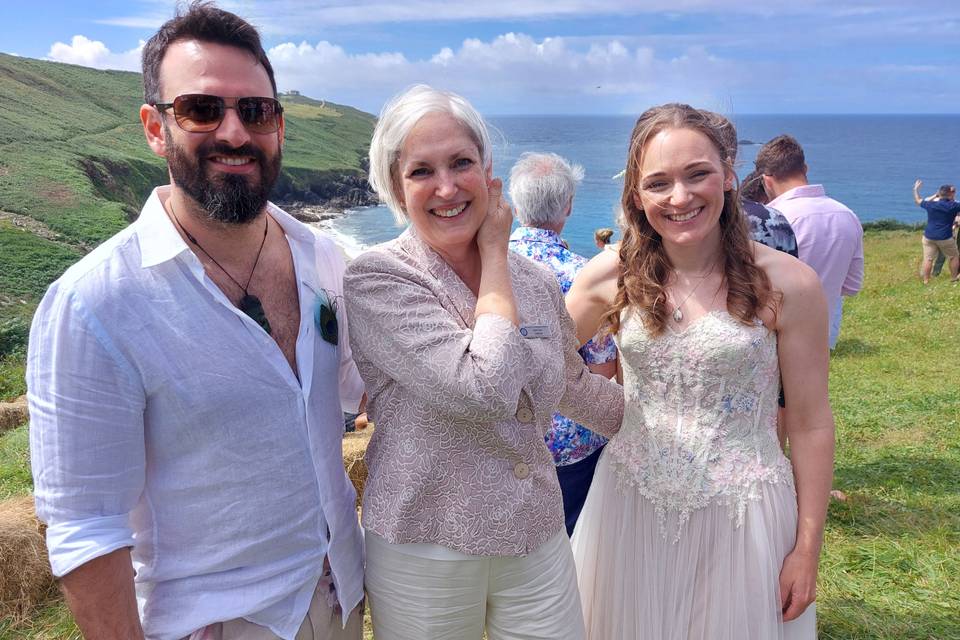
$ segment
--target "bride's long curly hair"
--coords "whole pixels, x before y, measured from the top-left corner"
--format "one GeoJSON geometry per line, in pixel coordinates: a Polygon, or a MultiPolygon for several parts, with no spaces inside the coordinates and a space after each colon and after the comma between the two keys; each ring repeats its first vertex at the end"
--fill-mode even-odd
{"type": "MultiPolygon", "coordinates": [[[[672,103],[650,108],[640,116],[632,132],[625,173],[625,182],[621,200],[623,236],[619,252],[619,269],[617,292],[612,305],[603,316],[601,325],[611,333],[619,332],[621,313],[628,308],[637,309],[647,331],[652,335],[661,335],[666,329],[669,315],[666,290],[673,267],[660,238],[634,200],[640,193],[640,171],[646,142],[661,131],[668,129],[689,129],[702,133],[713,144],[728,170],[735,176],[732,164],[733,160],[723,141],[730,132],[722,130],[724,123],[715,114],[685,105],[672,103]]],[[[731,315],[745,324],[752,324],[763,306],[774,310],[777,299],[767,274],[756,265],[746,219],[741,209],[738,189],[725,190],[723,208],[719,219],[723,276],[727,289],[727,308],[731,315]]]]}

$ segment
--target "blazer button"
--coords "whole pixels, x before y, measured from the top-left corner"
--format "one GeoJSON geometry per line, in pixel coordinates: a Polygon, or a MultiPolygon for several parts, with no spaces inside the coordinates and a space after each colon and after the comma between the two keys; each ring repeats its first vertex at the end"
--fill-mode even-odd
{"type": "Polygon", "coordinates": [[[517,479],[523,480],[529,477],[530,473],[529,465],[523,462],[518,462],[514,467],[514,474],[517,479]]]}
{"type": "Polygon", "coordinates": [[[534,416],[533,412],[530,408],[526,407],[520,407],[516,413],[517,420],[523,423],[529,423],[533,421],[534,416]]]}

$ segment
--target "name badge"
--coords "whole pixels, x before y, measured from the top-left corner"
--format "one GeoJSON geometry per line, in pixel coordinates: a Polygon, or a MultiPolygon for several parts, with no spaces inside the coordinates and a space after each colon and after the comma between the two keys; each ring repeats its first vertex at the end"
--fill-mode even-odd
{"type": "Polygon", "coordinates": [[[550,329],[548,325],[525,325],[520,327],[519,333],[523,338],[530,339],[542,339],[551,337],[550,329]]]}

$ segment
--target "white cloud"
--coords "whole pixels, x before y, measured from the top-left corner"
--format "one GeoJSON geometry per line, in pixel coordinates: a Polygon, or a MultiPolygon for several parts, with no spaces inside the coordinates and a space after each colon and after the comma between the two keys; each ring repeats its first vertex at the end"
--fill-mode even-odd
{"type": "Polygon", "coordinates": [[[906,75],[921,74],[946,74],[951,73],[955,70],[949,67],[933,65],[889,64],[882,64],[876,66],[869,70],[881,73],[902,74],[906,75]]]}
{"type": "Polygon", "coordinates": [[[601,99],[605,110],[632,110],[635,105],[670,100],[697,100],[714,104],[745,75],[732,64],[696,47],[687,49],[683,55],[671,58],[659,57],[652,48],[640,46],[628,47],[618,40],[593,42],[585,47],[579,38],[576,46],[561,37],[538,40],[524,34],[510,32],[488,41],[467,38],[457,50],[445,47],[427,58],[412,61],[401,53],[352,54],[328,42],[277,45],[268,52],[281,88],[298,90],[307,95],[358,105],[374,112],[391,95],[407,86],[421,81],[466,95],[480,110],[537,113],[595,111],[601,99]]]}
{"type": "MultiPolygon", "coordinates": [[[[548,37],[539,39],[519,32],[509,32],[487,39],[468,38],[453,47],[444,41],[415,56],[397,51],[350,51],[328,40],[281,43],[269,49],[280,90],[298,90],[306,96],[354,106],[376,114],[391,95],[414,83],[426,83],[463,94],[485,114],[530,113],[638,113],[653,104],[678,101],[729,113],[816,111],[843,112],[872,112],[882,104],[887,110],[912,111],[925,104],[903,100],[895,106],[889,97],[904,94],[905,81],[920,77],[949,86],[950,70],[942,63],[921,58],[853,60],[843,66],[838,60],[818,61],[792,56],[742,55],[745,49],[706,38],[698,45],[696,37],[657,35],[548,37]],[[851,86],[849,78],[862,79],[851,86]],[[889,96],[880,103],[875,96],[889,96]]],[[[96,67],[138,70],[141,47],[114,54],[104,43],[76,35],[69,44],[57,43],[50,48],[49,59],[96,67]]],[[[779,34],[767,33],[764,37],[774,39],[779,34]]]]}
{"type": "Polygon", "coordinates": [[[94,20],[93,22],[97,24],[132,28],[140,30],[147,30],[156,31],[166,21],[172,17],[172,12],[171,15],[160,16],[154,15],[119,17],[94,20]]]}
{"type": "MultiPolygon", "coordinates": [[[[281,90],[295,89],[308,96],[349,104],[374,112],[393,94],[414,83],[426,83],[463,94],[486,113],[567,113],[601,111],[635,111],[637,107],[665,101],[690,101],[713,108],[747,75],[735,65],[709,53],[704,47],[687,47],[681,56],[659,56],[653,47],[625,43],[618,39],[550,37],[538,40],[526,34],[510,32],[487,41],[467,38],[457,49],[446,47],[421,59],[411,59],[399,52],[350,53],[338,45],[324,40],[315,44],[286,42],[268,50],[281,90]]],[[[119,53],[111,52],[104,43],[77,34],[68,45],[59,41],[50,48],[48,59],[98,68],[138,70],[143,41],[137,49],[119,53]]]]}
{"type": "Polygon", "coordinates": [[[54,43],[47,54],[47,59],[101,69],[111,69],[139,71],[141,51],[145,43],[141,40],[137,48],[121,53],[112,53],[103,42],[90,39],[82,35],[74,35],[70,44],[59,42],[54,43]]]}

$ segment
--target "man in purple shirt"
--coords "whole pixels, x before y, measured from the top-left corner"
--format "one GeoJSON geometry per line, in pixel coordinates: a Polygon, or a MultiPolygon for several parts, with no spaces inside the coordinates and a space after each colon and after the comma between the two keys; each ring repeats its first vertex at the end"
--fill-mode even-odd
{"type": "Polygon", "coordinates": [[[830,313],[829,347],[835,347],[839,333],[842,313],[842,297],[855,295],[862,288],[864,269],[863,244],[863,230],[858,218],[851,210],[839,202],[826,196],[822,185],[808,183],[804,153],[800,144],[790,135],[781,135],[766,143],[759,152],[755,162],[757,171],[762,172],[765,191],[772,199],[768,205],[782,212],[789,222],[797,238],[799,259],[809,265],[818,273],[828,302],[830,313]]]}

